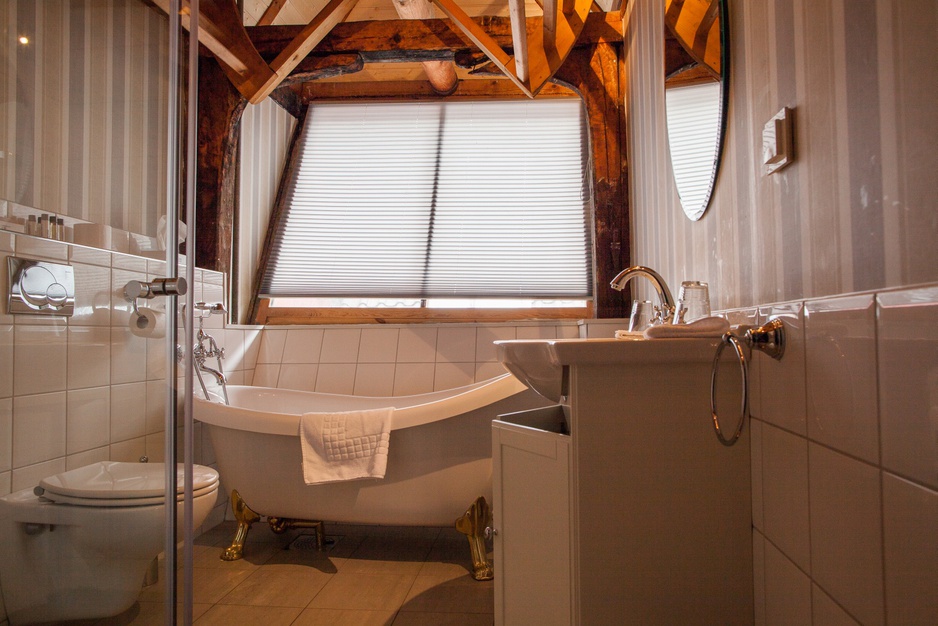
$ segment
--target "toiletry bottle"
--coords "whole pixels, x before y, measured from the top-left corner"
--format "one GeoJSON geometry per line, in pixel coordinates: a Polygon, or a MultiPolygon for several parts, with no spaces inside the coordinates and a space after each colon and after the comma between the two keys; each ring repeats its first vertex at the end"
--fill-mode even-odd
{"type": "Polygon", "coordinates": [[[49,232],[48,237],[52,239],[58,239],[58,231],[57,222],[55,217],[50,215],[49,218],[49,232]]]}
{"type": "Polygon", "coordinates": [[[39,220],[39,236],[48,237],[50,232],[49,215],[47,214],[41,214],[39,220]]]}
{"type": "Polygon", "coordinates": [[[64,218],[57,218],[56,222],[57,224],[57,239],[61,241],[66,241],[65,231],[64,218]]]}
{"type": "Polygon", "coordinates": [[[28,235],[37,235],[39,228],[37,220],[35,215],[29,215],[27,219],[27,231],[26,231],[28,235]]]}

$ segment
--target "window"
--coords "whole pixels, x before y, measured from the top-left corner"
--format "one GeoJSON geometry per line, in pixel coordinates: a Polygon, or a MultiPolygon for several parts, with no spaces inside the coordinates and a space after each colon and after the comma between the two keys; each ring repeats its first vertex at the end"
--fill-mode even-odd
{"type": "Polygon", "coordinates": [[[551,309],[577,305],[579,317],[592,295],[591,214],[585,112],[579,99],[552,99],[537,101],[477,101],[340,104],[311,105],[308,110],[277,220],[273,224],[259,292],[260,298],[270,300],[268,312],[279,307],[374,308],[423,308],[446,307],[498,309],[502,307],[551,309]]]}

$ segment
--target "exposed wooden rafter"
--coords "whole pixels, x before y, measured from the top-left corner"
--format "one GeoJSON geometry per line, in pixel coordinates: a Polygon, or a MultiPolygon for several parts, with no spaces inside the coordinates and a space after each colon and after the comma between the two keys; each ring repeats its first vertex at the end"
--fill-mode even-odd
{"type": "MultiPolygon", "coordinates": [[[[441,61],[425,61],[422,65],[425,73],[434,91],[438,94],[448,94],[453,92],[456,88],[458,80],[453,62],[441,61]]],[[[403,19],[415,20],[432,19],[433,15],[432,3],[428,0],[391,0],[399,17],[403,19]]]]}
{"type": "Polygon", "coordinates": [[[721,50],[719,14],[719,0],[666,0],[665,13],[665,26],[687,52],[692,57],[718,81],[721,74],[721,50]]]}

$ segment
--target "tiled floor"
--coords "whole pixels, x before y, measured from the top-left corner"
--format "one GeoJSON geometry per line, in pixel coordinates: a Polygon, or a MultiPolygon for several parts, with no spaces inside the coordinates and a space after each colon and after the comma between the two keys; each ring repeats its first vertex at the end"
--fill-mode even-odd
{"type": "MultiPolygon", "coordinates": [[[[265,524],[255,524],[249,535],[242,560],[227,563],[218,559],[222,548],[230,544],[235,525],[226,522],[198,538],[194,544],[194,626],[232,625],[273,626],[353,625],[358,626],[472,626],[493,624],[493,581],[473,581],[467,538],[450,528],[413,528],[326,524],[327,538],[336,540],[323,553],[311,548],[286,548],[302,531],[290,531],[280,536],[273,534],[265,524]]],[[[137,604],[122,615],[92,623],[98,626],[163,624],[163,582],[144,588],[137,604]]]]}

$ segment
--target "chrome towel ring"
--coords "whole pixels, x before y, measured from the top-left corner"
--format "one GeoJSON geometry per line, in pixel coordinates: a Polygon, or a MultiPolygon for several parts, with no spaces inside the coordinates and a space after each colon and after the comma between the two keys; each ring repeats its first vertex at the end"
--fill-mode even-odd
{"type": "Polygon", "coordinates": [[[740,436],[746,420],[749,416],[749,386],[748,361],[743,348],[743,342],[751,349],[755,349],[765,353],[777,360],[781,359],[784,353],[784,326],[780,319],[775,319],[762,326],[757,328],[743,326],[737,327],[736,332],[743,331],[742,339],[731,330],[723,335],[714,357],[711,374],[710,407],[715,433],[720,443],[726,446],[733,446],[740,436]],[[730,438],[725,437],[721,428],[716,406],[716,389],[719,360],[726,345],[732,345],[740,365],[742,392],[739,421],[733,434],[730,438]]]}

